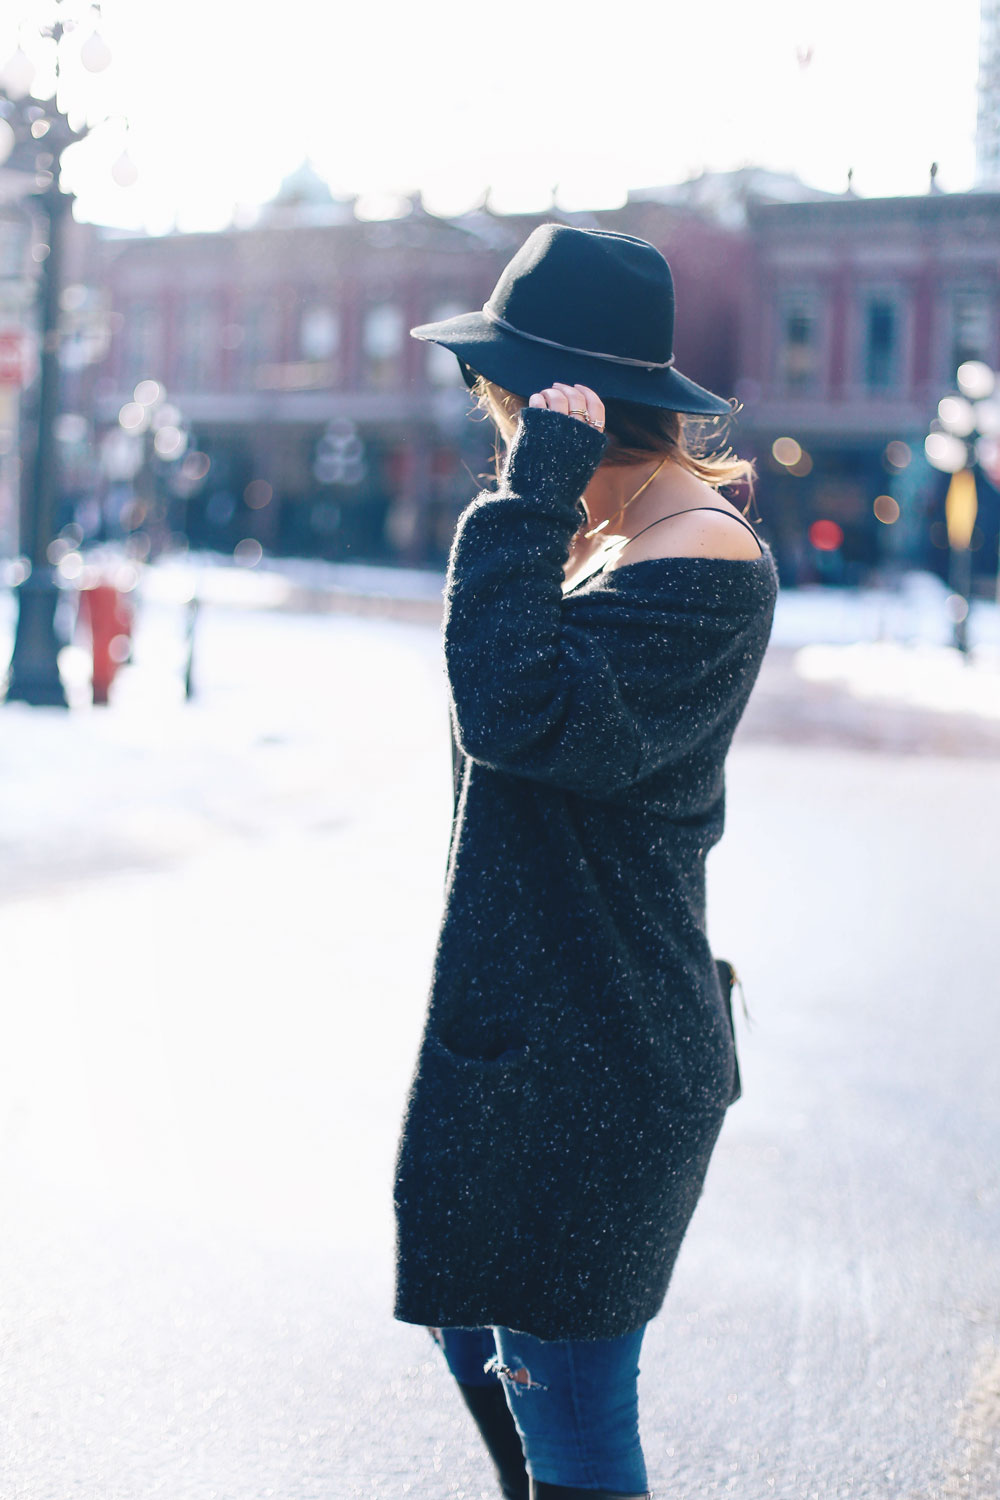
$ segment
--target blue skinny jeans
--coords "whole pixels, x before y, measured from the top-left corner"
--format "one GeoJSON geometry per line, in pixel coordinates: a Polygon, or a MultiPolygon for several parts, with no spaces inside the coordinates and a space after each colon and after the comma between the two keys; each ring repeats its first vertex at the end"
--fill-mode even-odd
{"type": "Polygon", "coordinates": [[[502,1327],[466,1328],[430,1329],[454,1378],[464,1384],[485,1386],[500,1378],[523,1447],[528,1473],[538,1481],[631,1496],[647,1495],[647,1474],[639,1438],[637,1390],[639,1352],[645,1328],[612,1340],[546,1341],[502,1327]]]}

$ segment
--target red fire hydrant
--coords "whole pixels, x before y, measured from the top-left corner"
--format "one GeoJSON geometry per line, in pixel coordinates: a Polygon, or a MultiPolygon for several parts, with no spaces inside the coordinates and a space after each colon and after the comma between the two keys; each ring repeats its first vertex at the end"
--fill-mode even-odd
{"type": "Polygon", "coordinates": [[[118,668],[130,656],[133,619],[133,608],[126,595],[104,577],[99,577],[92,583],[85,583],[80,592],[80,614],[89,629],[92,645],[92,692],[94,705],[106,705],[111,684],[118,668]]]}

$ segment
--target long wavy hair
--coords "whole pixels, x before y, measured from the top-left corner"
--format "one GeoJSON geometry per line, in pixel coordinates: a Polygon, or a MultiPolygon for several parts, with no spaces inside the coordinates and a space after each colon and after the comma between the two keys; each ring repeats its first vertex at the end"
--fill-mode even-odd
{"type": "MultiPolygon", "coordinates": [[[[747,500],[742,513],[747,514],[753,501],[756,472],[754,461],[739,458],[729,448],[719,451],[719,444],[725,441],[725,426],[738,411],[737,405],[728,416],[696,416],[609,398],[605,402],[605,430],[610,440],[601,464],[616,466],[635,464],[665,456],[715,489],[734,484],[746,486],[747,500]]],[[[511,392],[475,372],[475,379],[470,388],[476,407],[492,420],[500,437],[508,441],[515,431],[518,411],[527,405],[527,398],[511,392]]],[[[503,459],[497,443],[494,447],[495,470],[498,480],[503,459]]]]}

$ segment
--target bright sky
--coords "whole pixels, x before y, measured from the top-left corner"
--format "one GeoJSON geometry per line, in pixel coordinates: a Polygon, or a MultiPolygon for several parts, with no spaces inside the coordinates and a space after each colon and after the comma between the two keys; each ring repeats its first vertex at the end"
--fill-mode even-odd
{"type": "MultiPolygon", "coordinates": [[[[625,189],[678,182],[703,170],[754,164],[795,172],[815,186],[842,192],[851,165],[855,190],[866,196],[924,192],[933,159],[945,191],[973,185],[979,0],[954,0],[940,11],[906,0],[765,0],[761,6],[734,0],[682,7],[663,0],[571,0],[493,5],[457,0],[425,4],[288,0],[267,8],[198,0],[104,0],[102,30],[114,57],[104,74],[83,76],[90,115],[128,116],[127,145],[140,177],[130,189],[113,184],[110,168],[127,143],[124,125],[112,119],[66,157],[66,182],[78,194],[77,217],[150,230],[215,228],[230,222],[235,206],[266,202],[286,175],[308,156],[337,194],[423,191],[434,212],[459,213],[491,185],[497,209],[545,208],[554,184],[564,208],[587,208],[620,202],[625,189]]],[[[0,18],[0,66],[18,42],[14,20],[0,18]]],[[[23,0],[22,13],[33,18],[51,9],[51,0],[23,0]]],[[[22,46],[32,51],[30,27],[22,27],[22,46]]]]}

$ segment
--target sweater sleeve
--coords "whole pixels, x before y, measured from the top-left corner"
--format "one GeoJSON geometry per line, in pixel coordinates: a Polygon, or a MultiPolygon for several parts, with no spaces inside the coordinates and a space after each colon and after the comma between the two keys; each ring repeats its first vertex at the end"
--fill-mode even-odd
{"type": "Polygon", "coordinates": [[[449,558],[445,590],[444,641],[456,741],[466,755],[491,767],[584,794],[605,795],[628,786],[646,771],[643,730],[622,692],[622,684],[599,633],[572,622],[572,608],[563,598],[564,571],[570,542],[586,513],[579,497],[598,466],[608,441],[599,431],[565,415],[544,409],[524,408],[496,493],[479,495],[461,515],[449,558]]]}

